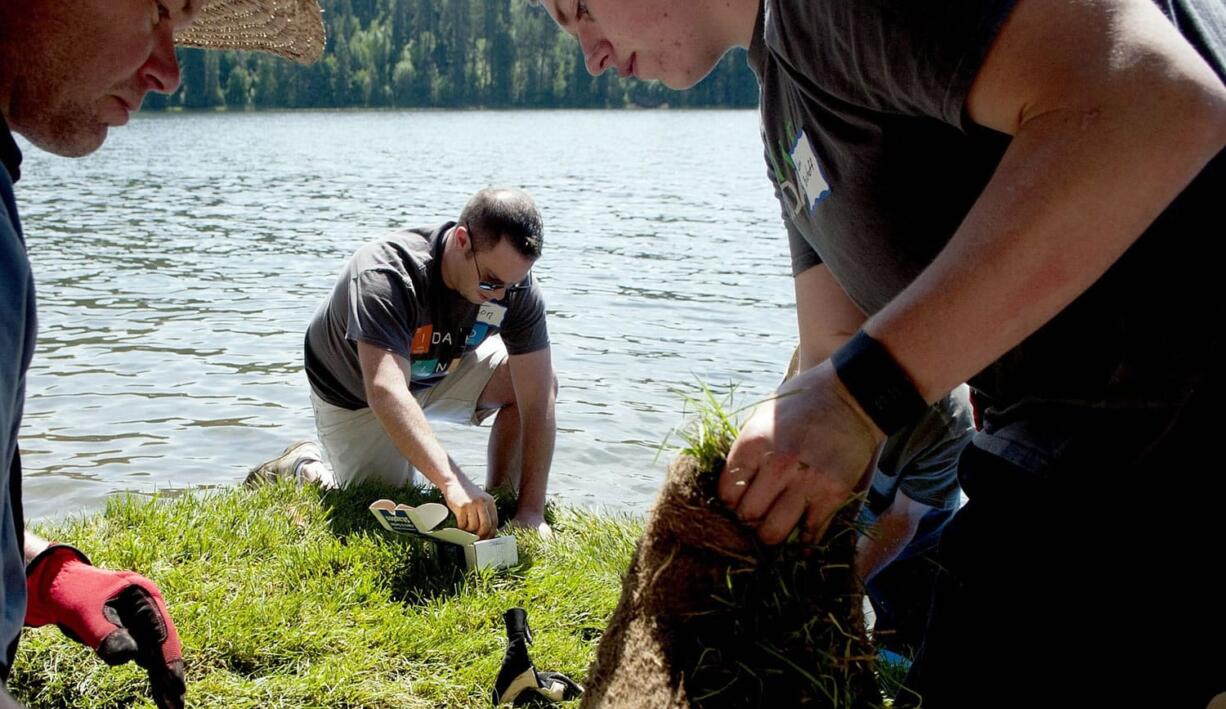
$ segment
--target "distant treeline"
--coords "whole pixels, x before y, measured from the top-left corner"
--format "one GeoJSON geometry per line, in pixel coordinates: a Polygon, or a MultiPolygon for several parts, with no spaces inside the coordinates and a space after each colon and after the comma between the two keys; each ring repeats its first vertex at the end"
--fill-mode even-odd
{"type": "Polygon", "coordinates": [[[560,32],[544,9],[520,0],[321,0],[329,39],[324,57],[310,68],[263,54],[179,49],[184,79],[179,91],[168,97],[157,95],[149,97],[145,108],[232,109],[335,107],[552,107],[693,106],[749,107],[757,104],[757,84],[740,51],[726,57],[708,78],[689,92],[671,91],[659,83],[620,79],[610,73],[594,79],[586,72],[577,42],[560,32]]]}

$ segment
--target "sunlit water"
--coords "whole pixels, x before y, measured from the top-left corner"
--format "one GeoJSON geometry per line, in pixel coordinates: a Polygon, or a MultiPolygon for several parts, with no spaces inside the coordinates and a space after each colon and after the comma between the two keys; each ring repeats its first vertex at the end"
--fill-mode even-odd
{"type": "MultiPolygon", "coordinates": [[[[304,327],[347,257],[360,244],[399,227],[433,224],[455,217],[473,191],[489,184],[519,185],[533,193],[546,221],[546,251],[536,270],[547,296],[550,335],[561,387],[557,415],[560,430],[549,490],[569,503],[633,511],[648,508],[670,455],[656,455],[660,444],[682,420],[683,397],[700,379],[715,384],[739,383],[744,402],[769,393],[779,379],[796,340],[787,249],[762,157],[755,112],[618,112],[324,112],[142,116],[112,134],[104,149],[82,161],[54,158],[28,147],[18,194],[39,291],[41,324],[23,431],[26,513],[34,519],[96,509],[118,491],[153,493],[235,485],[251,466],[314,431],[300,349],[304,327]]],[[[437,426],[446,448],[474,478],[484,479],[485,430],[437,426]]]]}

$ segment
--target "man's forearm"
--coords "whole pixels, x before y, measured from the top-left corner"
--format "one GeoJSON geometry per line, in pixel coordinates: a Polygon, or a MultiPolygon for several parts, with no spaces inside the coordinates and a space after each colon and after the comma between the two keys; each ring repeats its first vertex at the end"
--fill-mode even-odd
{"type": "Polygon", "coordinates": [[[24,534],[24,548],[23,553],[24,559],[24,563],[28,564],[35,558],[49,547],[51,543],[35,534],[27,528],[24,534]]]}
{"type": "Polygon", "coordinates": [[[862,583],[871,579],[887,565],[899,556],[911,539],[911,530],[907,528],[903,520],[883,518],[858,539],[855,560],[855,570],[862,583]]]}
{"type": "Polygon", "coordinates": [[[820,264],[794,276],[794,285],[796,298],[798,333],[799,337],[798,372],[803,372],[822,363],[840,346],[853,336],[866,319],[865,314],[853,303],[825,265],[820,264]]]}
{"type": "Polygon", "coordinates": [[[372,411],[403,456],[433,484],[441,489],[446,485],[454,483],[459,477],[460,473],[433,432],[420,406],[409,392],[389,392],[372,398],[370,402],[372,411]]]}
{"type": "Polygon", "coordinates": [[[935,508],[915,501],[899,490],[894,500],[877,518],[870,529],[858,539],[855,566],[858,577],[866,583],[901,554],[914,538],[924,516],[935,508]]]}
{"type": "Polygon", "coordinates": [[[1211,144],[1186,153],[1177,165],[1164,164],[1149,151],[1123,145],[1147,141],[1106,129],[1106,136],[1090,137],[1077,126],[1055,118],[1019,133],[991,183],[949,245],[918,279],[866,325],[865,331],[886,345],[930,403],[978,372],[1050,320],[1104,274],[1211,156],[1211,144]],[[1139,174],[1101,156],[1114,152],[1124,153],[1124,159],[1151,165],[1152,175],[1139,174]]]}
{"type": "Polygon", "coordinates": [[[518,493],[518,513],[543,514],[548,478],[556,441],[556,424],[554,407],[550,404],[538,412],[530,410],[522,412],[521,421],[522,461],[520,485],[518,493]]]}

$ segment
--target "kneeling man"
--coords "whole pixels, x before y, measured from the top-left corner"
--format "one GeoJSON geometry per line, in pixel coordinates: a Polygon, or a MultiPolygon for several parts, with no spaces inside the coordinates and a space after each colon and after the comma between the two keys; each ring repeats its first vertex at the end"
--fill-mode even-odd
{"type": "Polygon", "coordinates": [[[403,231],[359,248],[343,269],[330,296],[316,312],[306,333],[305,360],[321,451],[310,441],[293,445],[281,457],[252,471],[255,478],[294,474],[300,481],[343,486],[365,480],[401,486],[413,483],[416,469],[440,489],[460,528],[489,537],[499,526],[493,498],[472,482],[440,444],[426,419],[478,424],[494,413],[488,444],[487,489],[509,484],[519,491],[514,523],[549,534],[542,510],[554,445],[556,388],[542,296],[530,272],[542,250],[543,222],[530,196],[521,190],[488,188],[474,195],[455,222],[403,231]]]}

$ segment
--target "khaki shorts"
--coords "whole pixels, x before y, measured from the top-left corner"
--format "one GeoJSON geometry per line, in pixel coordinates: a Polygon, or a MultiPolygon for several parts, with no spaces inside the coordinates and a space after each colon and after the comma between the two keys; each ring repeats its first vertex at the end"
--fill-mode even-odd
{"type": "MultiPolygon", "coordinates": [[[[350,410],[334,406],[322,400],[312,391],[311,396],[318,436],[325,456],[325,462],[331,470],[336,484],[342,487],[359,482],[380,482],[396,486],[407,486],[415,483],[415,470],[394,444],[370,408],[350,410]]],[[[429,420],[478,425],[495,410],[476,410],[478,400],[495,371],[508,357],[500,336],[493,336],[464,356],[456,370],[433,387],[413,394],[429,420]]]]}

